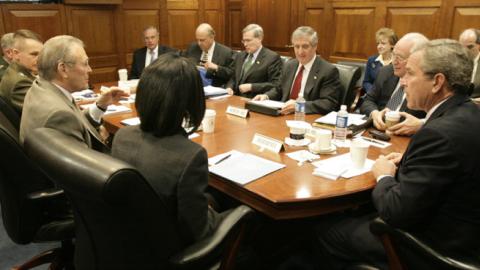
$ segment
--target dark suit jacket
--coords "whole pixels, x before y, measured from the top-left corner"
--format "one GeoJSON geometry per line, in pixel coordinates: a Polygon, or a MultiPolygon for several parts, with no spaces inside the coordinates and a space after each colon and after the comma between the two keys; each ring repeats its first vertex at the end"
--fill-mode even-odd
{"type": "MultiPolygon", "coordinates": [[[[383,110],[388,102],[400,78],[394,75],[393,65],[388,65],[381,68],[379,72],[375,81],[373,89],[366,95],[365,99],[360,108],[360,112],[369,116],[372,111],[377,110],[383,110]]],[[[408,113],[418,118],[424,118],[426,113],[422,111],[412,110],[408,108],[407,100],[405,99],[400,108],[400,110],[408,113]]]]}
{"type": "Polygon", "coordinates": [[[477,106],[465,95],[455,95],[440,105],[427,121],[423,127],[413,136],[394,177],[387,177],[378,182],[372,194],[374,203],[381,217],[388,223],[394,226],[408,230],[452,252],[462,249],[478,252],[480,245],[480,201],[478,197],[480,193],[480,160],[477,155],[480,148],[480,141],[478,137],[480,133],[480,112],[477,106]]]}
{"type": "MultiPolygon", "coordinates": [[[[476,98],[480,97],[480,66],[477,66],[476,75],[475,73],[473,84],[474,82],[474,89],[472,94],[471,95],[472,98],[476,98]]],[[[478,61],[480,62],[480,58],[478,61]]]]}
{"type": "Polygon", "coordinates": [[[232,69],[234,72],[229,82],[227,83],[226,88],[231,88],[234,90],[235,94],[245,96],[250,98],[263,93],[271,89],[279,86],[282,67],[282,62],[280,56],[276,53],[264,47],[263,46],[254,63],[250,68],[248,72],[242,76],[242,69],[244,62],[248,55],[245,51],[238,53],[235,59],[232,63],[232,69]],[[250,82],[252,85],[252,89],[250,92],[243,94],[240,93],[238,88],[240,84],[245,84],[250,82]]]}
{"type": "Polygon", "coordinates": [[[112,156],[123,160],[135,166],[142,174],[158,194],[167,199],[166,204],[173,221],[176,222],[179,234],[184,241],[185,246],[208,235],[218,225],[219,215],[208,206],[205,192],[208,182],[208,175],[207,154],[204,148],[188,139],[184,133],[160,138],[144,132],[137,126],[131,126],[120,129],[115,136],[112,148],[112,156]]]}
{"type": "MultiPolygon", "coordinates": [[[[129,79],[136,79],[140,78],[142,72],[145,67],[145,62],[147,50],[147,47],[143,47],[134,51],[132,64],[129,79]]],[[[157,57],[161,55],[162,54],[170,52],[176,52],[176,50],[172,48],[166,46],[160,45],[158,45],[158,53],[157,57]]]]}
{"type": "MultiPolygon", "coordinates": [[[[339,74],[338,69],[318,56],[316,56],[307,80],[304,91],[304,97],[306,101],[305,112],[308,113],[314,113],[325,114],[339,109],[341,95],[343,91],[339,78],[339,74]]],[[[281,79],[281,84],[280,88],[274,88],[266,93],[270,99],[274,100],[287,101],[290,97],[290,91],[295,78],[295,74],[299,64],[298,60],[294,59],[290,59],[284,66],[281,79]]]]}
{"type": "MultiPolygon", "coordinates": [[[[232,75],[233,71],[232,67],[230,66],[234,59],[233,52],[231,49],[219,43],[215,42],[214,52],[212,58],[212,63],[219,65],[217,71],[210,69],[207,70],[206,77],[212,80],[212,86],[220,87],[224,87],[232,75]]],[[[201,49],[196,42],[190,45],[185,53],[185,56],[193,60],[196,64],[199,63],[202,53],[201,49]]]]}

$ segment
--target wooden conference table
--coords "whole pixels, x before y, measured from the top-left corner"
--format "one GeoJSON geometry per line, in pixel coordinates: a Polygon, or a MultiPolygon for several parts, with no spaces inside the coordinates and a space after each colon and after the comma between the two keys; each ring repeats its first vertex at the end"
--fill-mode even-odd
{"type": "MultiPolygon", "coordinates": [[[[312,175],[314,166],[308,162],[299,167],[296,161],[288,157],[285,153],[296,151],[307,147],[290,147],[285,144],[285,152],[277,153],[262,151],[256,146],[251,143],[254,134],[258,133],[283,141],[289,134],[289,130],[284,120],[293,120],[293,115],[276,117],[250,112],[250,116],[246,119],[224,113],[228,105],[244,108],[245,99],[235,96],[227,98],[216,100],[207,100],[207,108],[215,110],[217,114],[214,133],[208,133],[198,132],[200,136],[192,140],[207,148],[208,156],[211,157],[234,149],[243,152],[248,152],[270,160],[285,164],[285,168],[242,186],[214,175],[210,176],[209,185],[274,219],[289,219],[315,216],[356,206],[370,200],[370,193],[376,182],[371,172],[348,179],[341,178],[335,181],[312,175]]],[[[373,147],[369,149],[368,158],[375,159],[381,154],[387,154],[394,151],[403,153],[408,143],[409,138],[392,136],[392,145],[383,149],[373,147]]],[[[114,133],[123,126],[120,120],[136,117],[136,112],[132,103],[132,112],[104,117],[104,125],[110,133],[114,133]]],[[[320,115],[306,115],[306,121],[312,123],[320,115]]],[[[341,154],[348,152],[349,148],[339,148],[336,153],[341,154]]],[[[333,157],[330,155],[321,155],[322,159],[333,157]]]]}

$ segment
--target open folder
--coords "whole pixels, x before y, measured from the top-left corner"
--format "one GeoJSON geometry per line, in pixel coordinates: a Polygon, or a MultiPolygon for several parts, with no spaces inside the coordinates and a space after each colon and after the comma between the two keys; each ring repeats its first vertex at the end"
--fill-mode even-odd
{"type": "Polygon", "coordinates": [[[214,157],[209,159],[209,164],[213,164],[209,169],[210,172],[214,174],[242,185],[246,184],[278,170],[285,167],[285,165],[262,158],[248,153],[244,153],[234,150],[214,157]]]}

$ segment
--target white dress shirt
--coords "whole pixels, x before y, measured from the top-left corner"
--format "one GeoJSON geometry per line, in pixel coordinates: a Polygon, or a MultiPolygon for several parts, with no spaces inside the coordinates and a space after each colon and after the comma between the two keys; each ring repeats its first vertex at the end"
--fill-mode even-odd
{"type": "MultiPolygon", "coordinates": [[[[148,47],[146,53],[145,67],[146,67],[151,63],[151,59],[152,57],[150,51],[150,50],[148,47]]],[[[154,60],[158,57],[158,44],[153,50],[154,60]]]]}
{"type": "MultiPolygon", "coordinates": [[[[92,118],[92,119],[98,123],[101,123],[101,118],[103,117],[104,113],[104,111],[100,110],[96,105],[94,106],[89,106],[89,114],[92,118]]],[[[53,83],[56,86],[60,89],[62,93],[66,96],[68,100],[74,100],[70,92],[57,84],[53,83]]]]}
{"type": "MultiPolygon", "coordinates": [[[[306,64],[304,66],[303,74],[302,78],[300,91],[299,92],[299,96],[300,94],[303,95],[304,93],[304,91],[308,77],[314,62],[317,56],[315,56],[306,64]]],[[[294,80],[291,87],[290,92],[291,93],[294,83],[295,80],[297,76],[301,66],[301,64],[299,64],[295,73],[294,80]]]]}

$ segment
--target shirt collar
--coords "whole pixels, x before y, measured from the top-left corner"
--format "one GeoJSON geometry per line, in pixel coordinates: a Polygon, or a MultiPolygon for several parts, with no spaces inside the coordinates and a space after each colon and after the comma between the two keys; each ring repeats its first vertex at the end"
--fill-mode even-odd
{"type": "Polygon", "coordinates": [[[70,92],[64,88],[53,82],[50,83],[54,84],[57,88],[59,88],[64,95],[70,100],[74,99],[73,98],[70,92]]]}
{"type": "Polygon", "coordinates": [[[428,120],[433,113],[437,110],[439,106],[452,97],[449,97],[443,100],[438,103],[428,111],[425,118],[425,122],[428,121],[428,120]]]}
{"type": "Polygon", "coordinates": [[[263,46],[260,46],[253,54],[253,59],[256,59],[260,51],[262,50],[263,46]]]}
{"type": "Polygon", "coordinates": [[[211,46],[208,50],[208,53],[209,57],[211,54],[213,57],[213,54],[215,46],[215,41],[214,41],[211,46]]]}
{"type": "MultiPolygon", "coordinates": [[[[153,50],[154,54],[158,54],[158,44],[153,50]]],[[[148,52],[149,51],[151,50],[147,48],[148,52]]]]}
{"type": "Polygon", "coordinates": [[[388,61],[386,61],[384,60],[382,55],[381,54],[375,59],[376,63],[377,61],[381,63],[382,63],[383,66],[385,66],[391,63],[392,62],[392,58],[388,61]]]}
{"type": "MultiPolygon", "coordinates": [[[[317,56],[315,55],[308,63],[304,65],[304,69],[308,71],[310,71],[317,56]]],[[[301,65],[300,63],[299,67],[301,65]]]]}

